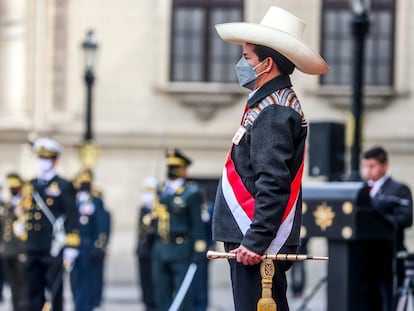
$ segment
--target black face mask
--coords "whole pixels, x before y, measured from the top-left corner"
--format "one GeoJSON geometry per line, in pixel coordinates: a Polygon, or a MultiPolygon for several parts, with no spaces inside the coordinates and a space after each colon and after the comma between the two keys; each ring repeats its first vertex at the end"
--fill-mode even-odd
{"type": "Polygon", "coordinates": [[[89,183],[81,183],[79,187],[79,191],[83,191],[90,192],[91,188],[91,184],[89,183]]]}
{"type": "Polygon", "coordinates": [[[177,179],[181,177],[181,166],[175,165],[171,165],[167,166],[167,177],[170,179],[177,179]]]}

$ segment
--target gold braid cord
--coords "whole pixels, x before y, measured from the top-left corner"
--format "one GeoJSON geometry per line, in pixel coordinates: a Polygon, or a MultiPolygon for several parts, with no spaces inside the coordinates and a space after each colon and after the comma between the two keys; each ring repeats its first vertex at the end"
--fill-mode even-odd
{"type": "Polygon", "coordinates": [[[25,241],[27,240],[27,234],[26,222],[29,217],[29,212],[33,207],[32,194],[33,196],[33,186],[29,183],[24,183],[22,190],[22,198],[18,204],[15,210],[21,210],[22,213],[18,215],[17,219],[13,223],[13,230],[15,234],[20,240],[25,241]]]}
{"type": "Polygon", "coordinates": [[[154,218],[158,218],[158,233],[160,237],[163,242],[168,243],[169,241],[169,235],[170,231],[169,224],[170,216],[166,206],[159,203],[158,199],[154,200],[154,211],[153,209],[154,218]]]}
{"type": "Polygon", "coordinates": [[[266,258],[261,261],[260,271],[262,279],[261,284],[262,282],[262,296],[259,300],[257,306],[257,311],[277,311],[277,306],[275,301],[272,297],[272,281],[275,271],[275,267],[273,262],[270,258],[266,258]]]}
{"type": "Polygon", "coordinates": [[[22,189],[22,199],[20,203],[20,204],[23,208],[25,211],[29,211],[32,207],[33,201],[33,190],[34,192],[33,186],[29,183],[25,183],[22,189]]]}

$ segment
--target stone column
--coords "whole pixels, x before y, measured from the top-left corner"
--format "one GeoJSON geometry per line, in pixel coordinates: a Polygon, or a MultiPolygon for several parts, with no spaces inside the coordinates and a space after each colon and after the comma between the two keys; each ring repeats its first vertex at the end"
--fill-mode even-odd
{"type": "Polygon", "coordinates": [[[25,102],[26,56],[25,52],[26,22],[25,18],[26,0],[1,0],[0,3],[0,122],[0,128],[21,127],[25,122],[25,102]]]}

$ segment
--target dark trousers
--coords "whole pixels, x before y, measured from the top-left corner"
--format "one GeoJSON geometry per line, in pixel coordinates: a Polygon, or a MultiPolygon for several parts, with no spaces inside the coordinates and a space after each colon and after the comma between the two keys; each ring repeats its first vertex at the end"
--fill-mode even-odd
{"type": "Polygon", "coordinates": [[[98,307],[101,305],[103,298],[104,283],[105,263],[105,259],[106,259],[105,255],[104,255],[94,259],[92,267],[92,278],[93,278],[92,282],[93,286],[91,290],[93,293],[93,303],[94,307],[98,307]]]}
{"type": "Polygon", "coordinates": [[[208,267],[209,261],[206,257],[198,262],[198,267],[196,272],[194,276],[192,287],[193,291],[193,311],[206,311],[208,306],[209,294],[209,286],[208,267]]]}
{"type": "MultiPolygon", "coordinates": [[[[257,310],[257,303],[262,296],[262,292],[260,268],[260,263],[256,265],[244,265],[232,259],[229,260],[233,293],[233,298],[236,311],[252,311],[257,310]]],[[[288,311],[289,309],[288,303],[286,295],[287,287],[286,272],[291,266],[291,262],[285,261],[274,261],[275,267],[275,273],[273,278],[272,291],[272,297],[276,302],[278,311],[288,311]]],[[[225,243],[224,246],[227,252],[238,247],[238,244],[230,243],[225,243]]]]}
{"type": "Polygon", "coordinates": [[[0,257],[0,302],[3,301],[3,295],[4,281],[5,277],[4,275],[3,262],[2,264],[3,260],[1,256],[0,257]]]}
{"type": "Polygon", "coordinates": [[[291,286],[292,294],[295,296],[301,296],[304,292],[306,281],[306,276],[305,265],[304,261],[296,261],[292,263],[291,272],[291,286]]]}
{"type": "Polygon", "coordinates": [[[388,311],[392,310],[393,290],[393,262],[394,258],[393,243],[386,241],[375,241],[361,242],[361,294],[362,298],[360,310],[369,311],[388,311]]]}
{"type": "MultiPolygon", "coordinates": [[[[173,299],[184,279],[185,275],[190,263],[189,261],[171,261],[155,260],[153,264],[153,279],[156,285],[155,290],[156,311],[167,311],[172,303],[173,299]]],[[[192,299],[191,286],[178,310],[183,311],[193,311],[192,306],[192,299]]]]}
{"type": "Polygon", "coordinates": [[[48,254],[29,254],[27,258],[26,268],[28,287],[28,295],[30,303],[30,311],[41,311],[44,305],[46,299],[45,294],[45,290],[47,290],[49,296],[53,297],[52,303],[53,311],[63,311],[63,283],[62,281],[64,268],[63,267],[63,261],[61,256],[53,257],[48,254]]]}
{"type": "Polygon", "coordinates": [[[138,255],[138,263],[139,271],[140,287],[142,296],[142,300],[146,307],[146,310],[150,311],[151,310],[155,310],[154,289],[152,277],[152,263],[151,256],[147,255],[143,256],[138,255]]]}
{"type": "MultiPolygon", "coordinates": [[[[304,292],[306,284],[306,279],[305,262],[303,261],[294,261],[290,270],[291,276],[291,285],[290,287],[294,296],[301,296],[304,292]]],[[[301,241],[301,245],[299,251],[300,254],[307,254],[308,251],[307,248],[308,239],[304,239],[301,241]]]]}
{"type": "Polygon", "coordinates": [[[71,287],[73,295],[75,308],[76,311],[92,311],[94,307],[93,302],[93,290],[94,286],[93,281],[93,263],[88,252],[87,254],[80,254],[77,258],[71,272],[71,287]]]}
{"type": "Polygon", "coordinates": [[[25,311],[29,310],[27,287],[25,265],[23,261],[23,257],[14,256],[8,257],[8,256],[3,258],[3,265],[7,280],[10,286],[12,298],[13,308],[14,311],[25,311]]]}

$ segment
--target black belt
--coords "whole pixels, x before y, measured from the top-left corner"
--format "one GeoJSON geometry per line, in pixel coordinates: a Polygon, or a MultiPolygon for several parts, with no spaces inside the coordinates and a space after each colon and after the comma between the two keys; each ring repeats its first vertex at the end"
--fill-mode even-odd
{"type": "Polygon", "coordinates": [[[177,244],[181,244],[185,242],[189,237],[189,234],[185,233],[185,234],[180,233],[179,235],[178,233],[176,234],[173,233],[169,235],[169,240],[166,244],[174,243],[177,244]]]}

